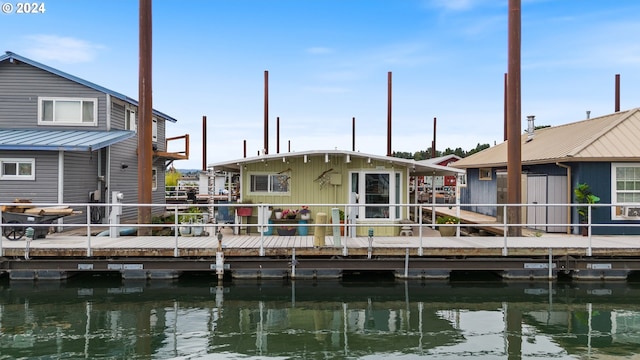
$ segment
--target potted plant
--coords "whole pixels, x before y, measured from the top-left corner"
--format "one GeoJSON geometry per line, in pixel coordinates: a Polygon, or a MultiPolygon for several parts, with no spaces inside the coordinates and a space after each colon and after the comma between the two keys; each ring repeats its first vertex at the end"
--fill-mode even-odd
{"type": "MultiPolygon", "coordinates": [[[[437,218],[436,223],[442,225],[454,225],[460,223],[460,218],[453,216],[441,216],[437,218]]],[[[438,229],[442,237],[443,236],[454,236],[456,233],[456,226],[439,226],[438,229]]]]}
{"type": "Polygon", "coordinates": [[[203,231],[203,226],[196,226],[194,227],[186,225],[195,224],[203,224],[203,215],[201,210],[199,207],[193,206],[188,209],[187,212],[182,214],[178,216],[179,223],[183,225],[179,227],[179,231],[181,235],[186,236],[192,236],[190,235],[200,236],[203,231]]]}
{"type": "MultiPolygon", "coordinates": [[[[339,209],[339,220],[340,224],[344,224],[345,220],[345,214],[343,210],[341,209],[339,209]]],[[[343,236],[344,236],[345,232],[345,226],[341,226],[340,229],[340,235],[343,236]]]]}
{"type": "Polygon", "coordinates": [[[253,211],[253,207],[249,206],[241,206],[244,204],[252,204],[252,200],[247,200],[243,201],[238,201],[236,209],[237,215],[242,217],[245,216],[251,216],[253,211]]]}
{"type": "Polygon", "coordinates": [[[283,212],[282,208],[275,208],[274,210],[273,208],[273,213],[276,219],[282,219],[282,216],[283,212]]]}
{"type": "MultiPolygon", "coordinates": [[[[585,183],[582,183],[577,185],[574,191],[576,202],[581,204],[585,204],[587,205],[578,206],[577,211],[579,216],[579,220],[581,224],[586,224],[589,220],[588,218],[590,205],[600,202],[600,198],[594,194],[592,192],[589,185],[585,183]]],[[[581,231],[583,236],[586,236],[588,234],[588,230],[587,226],[582,226],[581,231]]]]}
{"type": "Polygon", "coordinates": [[[282,217],[284,217],[286,219],[295,219],[297,216],[298,210],[290,209],[285,209],[282,213],[282,217]]]}
{"type": "Polygon", "coordinates": [[[301,220],[309,220],[311,216],[311,213],[308,206],[302,206],[301,210],[299,210],[299,212],[301,220]]]}

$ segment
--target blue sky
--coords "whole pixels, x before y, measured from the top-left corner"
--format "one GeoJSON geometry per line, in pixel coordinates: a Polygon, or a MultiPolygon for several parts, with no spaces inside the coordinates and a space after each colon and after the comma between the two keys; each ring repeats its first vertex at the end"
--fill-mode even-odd
{"type": "MultiPolygon", "coordinates": [[[[191,134],[191,160],[176,162],[178,168],[200,168],[202,163],[202,115],[208,118],[207,161],[211,163],[243,157],[243,140],[247,140],[247,153],[252,157],[263,147],[264,71],[269,70],[269,153],[276,153],[276,117],[280,117],[280,152],[286,152],[290,141],[291,150],[351,149],[351,118],[356,117],[356,151],[386,155],[387,91],[387,72],[393,73],[393,150],[412,152],[429,148],[433,137],[433,118],[438,117],[437,149],[454,148],[472,149],[479,143],[501,143],[503,136],[503,77],[507,69],[507,36],[508,4],[506,0],[207,0],[172,1],[156,0],[153,4],[153,107],[178,119],[178,123],[168,126],[168,136],[191,134]]],[[[522,130],[526,129],[526,115],[536,115],[536,125],[557,125],[584,119],[588,109],[593,117],[614,112],[614,74],[621,74],[621,110],[640,106],[640,20],[640,3],[636,0],[522,0],[522,130]]],[[[46,0],[44,14],[0,14],[1,50],[14,52],[137,99],[138,95],[138,0],[46,0]]]]}

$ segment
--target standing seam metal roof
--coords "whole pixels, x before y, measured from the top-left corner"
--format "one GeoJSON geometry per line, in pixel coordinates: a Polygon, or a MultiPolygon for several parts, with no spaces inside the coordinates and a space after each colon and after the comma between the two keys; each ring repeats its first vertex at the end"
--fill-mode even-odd
{"type": "MultiPolygon", "coordinates": [[[[613,160],[640,161],[640,143],[636,139],[640,138],[640,107],[578,122],[535,130],[533,139],[528,142],[526,133],[520,137],[522,164],[538,164],[558,162],[613,161],[613,160]]],[[[450,164],[454,167],[466,168],[506,166],[508,140],[500,144],[450,164]]]]}
{"type": "Polygon", "coordinates": [[[0,150],[44,150],[85,151],[91,151],[103,148],[135,136],[135,131],[121,130],[100,131],[92,130],[41,130],[19,129],[0,129],[0,150]]]}

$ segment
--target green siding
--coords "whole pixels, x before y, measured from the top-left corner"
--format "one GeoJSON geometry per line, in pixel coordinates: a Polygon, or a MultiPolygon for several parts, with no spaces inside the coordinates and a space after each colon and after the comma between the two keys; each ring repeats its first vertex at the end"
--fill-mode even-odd
{"type": "MultiPolygon", "coordinates": [[[[250,201],[254,204],[282,204],[285,209],[287,204],[293,204],[292,208],[300,208],[300,205],[309,205],[314,221],[318,212],[327,212],[330,222],[330,206],[313,206],[313,204],[345,204],[349,202],[349,184],[351,171],[373,171],[377,170],[386,171],[400,171],[402,184],[400,199],[395,203],[406,204],[408,196],[407,168],[392,167],[389,163],[372,159],[370,163],[366,158],[354,159],[347,163],[345,155],[329,155],[327,163],[324,155],[308,156],[306,164],[302,156],[289,156],[283,153],[283,157],[276,160],[245,164],[243,171],[241,188],[243,201],[250,201]],[[290,175],[289,184],[289,193],[280,194],[250,193],[250,178],[252,174],[273,174],[282,172],[290,175]],[[331,179],[340,185],[332,184],[331,179]]],[[[373,230],[378,235],[397,235],[399,227],[378,227],[373,230]]],[[[367,234],[367,228],[358,228],[358,235],[362,236],[367,234]]],[[[400,213],[402,219],[407,219],[407,209],[403,208],[400,213]]],[[[256,219],[251,219],[254,224],[256,219]]]]}

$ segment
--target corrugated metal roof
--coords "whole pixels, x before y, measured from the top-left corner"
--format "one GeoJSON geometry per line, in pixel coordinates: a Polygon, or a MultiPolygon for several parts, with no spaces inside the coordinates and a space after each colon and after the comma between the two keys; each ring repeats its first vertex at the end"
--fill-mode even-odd
{"type": "MultiPolygon", "coordinates": [[[[0,55],[0,62],[7,61],[13,61],[17,60],[67,79],[104,93],[138,107],[138,103],[139,102],[127,96],[96,84],[59,70],[24,57],[9,51],[7,51],[5,55],[0,55]]],[[[153,114],[175,123],[178,121],[174,118],[157,110],[153,110],[153,114]]]]}
{"type": "MultiPolygon", "coordinates": [[[[636,140],[640,137],[640,108],[615,113],[599,117],[558,126],[535,130],[533,141],[527,141],[528,136],[525,132],[521,137],[521,156],[523,165],[563,162],[612,161],[618,160],[631,161],[640,161],[640,142],[636,140]]],[[[466,168],[506,166],[508,140],[500,144],[455,162],[450,166],[466,168]]]]}
{"type": "Polygon", "coordinates": [[[308,151],[290,152],[286,153],[270,154],[221,162],[207,165],[217,170],[232,172],[239,172],[240,168],[243,164],[273,160],[279,160],[285,158],[300,158],[306,155],[311,156],[316,156],[333,155],[344,156],[348,155],[352,158],[367,158],[399,165],[411,169],[412,175],[453,175],[464,172],[463,170],[427,163],[422,163],[412,159],[408,159],[377,155],[369,154],[358,152],[342,150],[310,150],[308,151]]]}
{"type": "Polygon", "coordinates": [[[0,150],[53,150],[76,151],[91,151],[103,148],[135,136],[135,132],[126,130],[97,131],[87,130],[40,130],[18,129],[0,129],[0,150]]]}

